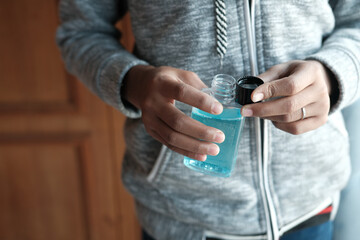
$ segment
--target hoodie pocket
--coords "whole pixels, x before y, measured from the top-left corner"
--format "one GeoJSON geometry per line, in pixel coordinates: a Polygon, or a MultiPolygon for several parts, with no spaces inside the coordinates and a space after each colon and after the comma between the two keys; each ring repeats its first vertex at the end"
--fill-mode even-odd
{"type": "MultiPolygon", "coordinates": [[[[162,145],[161,149],[158,156],[155,161],[153,166],[147,177],[147,181],[151,183],[154,183],[159,176],[164,170],[169,160],[172,156],[174,152],[164,145],[162,145]]],[[[175,105],[179,110],[183,112],[187,115],[190,116],[192,107],[188,105],[178,101],[177,102],[176,100],[175,105]]]]}
{"type": "Polygon", "coordinates": [[[166,167],[166,164],[171,157],[172,153],[172,152],[169,148],[164,145],[161,148],[160,152],[152,168],[147,177],[147,181],[151,183],[154,183],[157,178],[158,178],[160,173],[163,172],[166,167]]]}
{"type": "MultiPolygon", "coordinates": [[[[156,201],[161,203],[161,208],[159,211],[166,209],[166,214],[186,223],[198,225],[200,221],[204,229],[213,229],[216,225],[219,232],[226,232],[234,234],[248,234],[251,232],[256,232],[260,229],[265,231],[264,214],[261,205],[260,198],[260,194],[257,187],[254,187],[258,185],[257,178],[253,176],[257,173],[256,161],[251,161],[254,154],[249,152],[250,148],[239,148],[239,158],[231,178],[223,178],[206,175],[190,169],[185,166],[183,162],[184,156],[174,152],[167,148],[163,147],[155,164],[148,176],[148,180],[155,189],[158,194],[156,201]]],[[[251,145],[250,139],[244,138],[241,144],[243,146],[251,145]]]]}

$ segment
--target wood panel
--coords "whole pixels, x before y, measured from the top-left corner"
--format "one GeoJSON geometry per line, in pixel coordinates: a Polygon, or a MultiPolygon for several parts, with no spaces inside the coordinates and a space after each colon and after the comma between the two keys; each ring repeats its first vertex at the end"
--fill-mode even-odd
{"type": "Polygon", "coordinates": [[[73,87],[73,82],[70,76],[64,71],[64,67],[61,61],[60,55],[55,43],[55,34],[58,23],[55,2],[46,0],[26,1],[1,1],[0,6],[0,37],[1,41],[0,50],[0,109],[10,111],[17,111],[29,109],[33,111],[42,109],[43,110],[72,109],[71,105],[74,100],[73,87]]]}
{"type": "MultiPolygon", "coordinates": [[[[121,162],[124,150],[124,141],[122,135],[122,128],[125,118],[119,112],[103,103],[77,80],[66,72],[55,43],[55,32],[58,24],[57,15],[57,1],[42,0],[20,1],[0,1],[0,213],[0,238],[5,240],[60,239],[118,240],[123,239],[136,240],[140,239],[140,229],[134,213],[134,205],[131,197],[122,186],[120,178],[121,162]]],[[[126,33],[131,31],[128,16],[116,26],[126,33]]],[[[122,40],[127,49],[133,48],[133,38],[131,34],[124,34],[128,36],[122,40]]]]}
{"type": "Polygon", "coordinates": [[[79,146],[70,144],[66,145],[60,144],[51,145],[45,144],[38,144],[8,145],[0,144],[0,151],[0,202],[0,239],[21,239],[38,240],[57,239],[62,240],[69,239],[88,239],[86,236],[86,210],[84,204],[84,199],[79,146]]]}

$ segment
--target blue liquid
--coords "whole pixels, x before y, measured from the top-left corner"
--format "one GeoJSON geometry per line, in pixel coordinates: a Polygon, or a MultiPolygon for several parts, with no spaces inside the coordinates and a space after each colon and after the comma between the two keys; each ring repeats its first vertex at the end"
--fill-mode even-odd
{"type": "Polygon", "coordinates": [[[212,156],[208,155],[206,161],[203,162],[186,157],[184,157],[184,164],[188,167],[194,170],[207,174],[214,176],[225,177],[229,177],[233,168],[235,164],[238,150],[238,146],[242,127],[243,117],[241,116],[240,109],[236,108],[224,108],[223,112],[219,115],[213,115],[200,110],[196,108],[193,108],[192,113],[192,118],[199,121],[204,124],[218,129],[222,131],[225,135],[225,141],[217,146],[221,147],[218,156],[212,156]]]}

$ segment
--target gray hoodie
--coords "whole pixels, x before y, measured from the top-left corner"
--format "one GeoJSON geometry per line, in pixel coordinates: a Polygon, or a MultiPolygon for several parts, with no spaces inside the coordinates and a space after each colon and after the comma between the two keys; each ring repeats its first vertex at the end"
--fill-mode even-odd
{"type": "MultiPolygon", "coordinates": [[[[127,147],[123,165],[123,182],[136,200],[138,218],[145,230],[159,240],[205,239],[205,236],[221,237],[225,239],[277,239],[285,232],[311,217],[337,199],[338,194],[347,182],[350,170],[348,151],[348,136],[339,110],[356,100],[360,94],[360,0],[259,0],[221,1],[226,10],[225,19],[226,34],[219,41],[216,13],[219,7],[211,0],[186,0],[182,1],[168,0],[62,0],[60,4],[61,24],[57,33],[57,41],[69,71],[74,74],[99,97],[128,117],[125,128],[125,136],[127,147]],[[268,122],[260,125],[258,119],[251,118],[246,121],[239,146],[237,163],[230,179],[213,177],[190,170],[183,165],[183,157],[163,146],[147,133],[141,120],[141,112],[122,99],[120,89],[124,76],[131,67],[140,64],[159,66],[166,65],[195,72],[207,85],[215,74],[222,72],[237,77],[260,73],[274,65],[296,59],[314,59],[320,61],[332,71],[338,81],[340,96],[332,106],[328,122],[316,130],[300,135],[292,135],[278,129],[268,122]],[[113,25],[126,11],[130,11],[136,44],[136,54],[128,53],[119,43],[120,34],[113,25]],[[220,71],[221,60],[224,66],[220,71]]],[[[192,110],[190,106],[176,102],[176,106],[187,114],[192,110]]]]}

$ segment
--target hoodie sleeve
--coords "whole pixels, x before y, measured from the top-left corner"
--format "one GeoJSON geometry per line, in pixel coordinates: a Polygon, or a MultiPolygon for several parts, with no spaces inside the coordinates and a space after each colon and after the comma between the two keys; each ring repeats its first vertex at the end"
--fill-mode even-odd
{"type": "Polygon", "coordinates": [[[337,81],[339,89],[339,94],[338,99],[332,104],[331,112],[344,108],[354,102],[360,95],[360,0],[338,0],[336,1],[330,1],[334,13],[335,21],[335,29],[326,39],[323,44],[323,47],[316,53],[308,57],[307,59],[313,59],[322,62],[334,75],[337,81]]]}
{"type": "Polygon", "coordinates": [[[136,65],[146,65],[149,64],[139,59],[124,49],[119,41],[121,34],[114,25],[124,14],[127,10],[126,1],[118,0],[91,0],[87,1],[79,0],[61,0],[59,8],[60,19],[61,23],[57,30],[56,39],[66,65],[67,70],[76,76],[95,94],[108,104],[119,110],[128,117],[135,118],[140,117],[141,113],[140,111],[122,99],[120,89],[124,77],[130,68],[136,65]]]}

